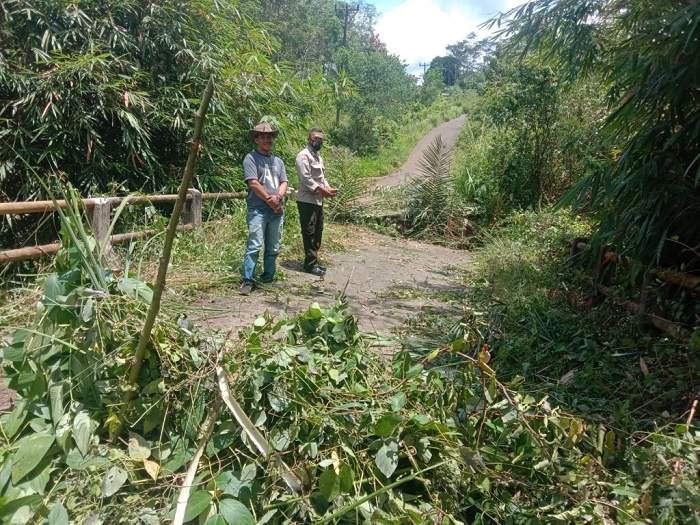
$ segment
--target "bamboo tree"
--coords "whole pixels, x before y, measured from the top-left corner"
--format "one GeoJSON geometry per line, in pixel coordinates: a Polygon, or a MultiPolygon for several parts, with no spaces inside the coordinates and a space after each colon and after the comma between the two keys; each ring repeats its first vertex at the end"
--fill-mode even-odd
{"type": "Polygon", "coordinates": [[[130,406],[135,394],[135,387],[153,327],[160,309],[161,300],[166,281],[167,270],[169,263],[173,244],[179,221],[193,176],[195,163],[200,147],[200,141],[205,115],[214,91],[214,81],[212,76],[204,91],[199,109],[195,114],[195,124],[193,137],[190,143],[190,151],[176,203],[167,228],[163,251],[160,258],[154,292],[145,323],[142,329],[129,374],[129,388],[125,394],[120,416],[119,424],[113,433],[114,438],[121,433],[130,406]]]}

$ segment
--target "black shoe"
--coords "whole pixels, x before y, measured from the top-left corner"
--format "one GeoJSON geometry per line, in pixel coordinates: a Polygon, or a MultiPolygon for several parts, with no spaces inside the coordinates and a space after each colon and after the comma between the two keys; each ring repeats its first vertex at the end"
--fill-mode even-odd
{"type": "Polygon", "coordinates": [[[323,276],[326,274],[326,270],[320,266],[317,265],[313,267],[305,270],[306,272],[319,277],[323,276]]]}
{"type": "Polygon", "coordinates": [[[254,289],[254,283],[250,281],[243,281],[239,289],[239,294],[242,295],[246,296],[250,294],[254,289]]]}
{"type": "Polygon", "coordinates": [[[316,266],[325,272],[327,271],[327,267],[319,264],[317,265],[316,266]]]}

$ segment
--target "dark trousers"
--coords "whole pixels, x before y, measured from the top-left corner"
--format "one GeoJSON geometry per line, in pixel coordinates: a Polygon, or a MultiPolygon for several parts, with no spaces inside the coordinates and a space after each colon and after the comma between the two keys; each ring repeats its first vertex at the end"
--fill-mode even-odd
{"type": "Polygon", "coordinates": [[[321,245],[323,229],[323,206],[304,202],[297,202],[301,227],[301,231],[305,254],[304,265],[305,270],[309,270],[318,264],[318,251],[321,245]]]}

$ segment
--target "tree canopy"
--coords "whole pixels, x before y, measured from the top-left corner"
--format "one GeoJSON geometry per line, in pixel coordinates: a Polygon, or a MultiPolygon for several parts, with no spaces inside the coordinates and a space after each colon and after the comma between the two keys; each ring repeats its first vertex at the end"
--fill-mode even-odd
{"type": "Polygon", "coordinates": [[[677,0],[663,3],[649,1],[632,3],[615,0],[539,0],[523,5],[492,22],[506,25],[500,34],[510,38],[511,48],[522,56],[534,52],[554,67],[564,79],[597,78],[606,87],[609,112],[602,131],[604,142],[613,154],[614,162],[592,172],[578,183],[563,202],[576,205],[590,204],[600,217],[598,242],[614,244],[644,264],[652,264],[661,261],[687,263],[697,268],[700,249],[700,230],[696,225],[700,212],[700,99],[698,92],[700,69],[700,3],[677,0]]]}

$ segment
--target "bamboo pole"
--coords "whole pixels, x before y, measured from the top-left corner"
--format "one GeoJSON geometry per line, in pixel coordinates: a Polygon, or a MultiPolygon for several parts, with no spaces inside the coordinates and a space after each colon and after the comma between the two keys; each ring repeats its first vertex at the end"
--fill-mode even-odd
{"type": "Polygon", "coordinates": [[[57,242],[55,243],[35,246],[9,250],[0,251],[0,264],[23,260],[33,259],[57,253],[61,245],[57,242]]]}
{"type": "MultiPolygon", "coordinates": [[[[28,201],[0,203],[0,215],[15,215],[35,213],[46,213],[56,211],[57,208],[64,209],[68,206],[65,200],[57,200],[55,204],[54,201],[49,200],[47,201],[28,201]]],[[[114,197],[109,197],[96,199],[90,198],[81,199],[84,206],[89,209],[95,207],[99,201],[108,203],[112,206],[118,205],[125,201],[130,204],[171,203],[177,201],[179,195],[173,194],[168,194],[164,195],[140,196],[114,197]]],[[[192,199],[191,194],[186,197],[192,199]]]]}
{"type": "MultiPolygon", "coordinates": [[[[53,243],[49,244],[41,245],[16,249],[0,251],[0,264],[23,260],[39,258],[57,253],[60,247],[60,243],[53,243]]],[[[139,239],[154,236],[163,230],[147,230],[110,235],[109,240],[110,244],[118,244],[130,241],[134,239],[139,239]]],[[[178,226],[177,231],[190,231],[195,229],[195,225],[187,224],[178,226]]]]}
{"type": "Polygon", "coordinates": [[[243,199],[247,196],[245,192],[221,192],[217,193],[202,193],[202,200],[214,200],[237,199],[243,199]]]}
{"type": "MultiPolygon", "coordinates": [[[[678,285],[691,290],[700,290],[700,276],[694,275],[656,266],[652,271],[656,276],[663,281],[678,285]]],[[[588,244],[582,241],[579,241],[574,245],[579,252],[586,248],[588,244]]],[[[615,258],[620,257],[616,252],[609,251],[604,254],[608,257],[615,258]]],[[[631,259],[624,257],[623,259],[627,264],[631,263],[631,259]]]]}
{"type": "Polygon", "coordinates": [[[595,287],[607,297],[614,301],[615,303],[643,319],[670,336],[674,339],[681,342],[688,342],[691,336],[691,332],[678,323],[673,322],[652,314],[645,313],[641,305],[629,300],[616,299],[611,289],[600,284],[595,287]]]}
{"type": "Polygon", "coordinates": [[[662,268],[656,268],[656,276],[663,280],[692,290],[700,290],[700,276],[692,275],[662,268]]]}
{"type": "Polygon", "coordinates": [[[167,228],[162,254],[160,260],[153,296],[132,362],[128,380],[130,388],[126,391],[120,413],[119,423],[114,430],[112,438],[119,435],[123,428],[132,401],[136,392],[136,384],[149,340],[159,311],[172,249],[181,213],[188,195],[189,186],[193,178],[195,164],[200,148],[200,142],[205,115],[214,92],[214,84],[213,77],[211,77],[204,91],[199,109],[195,114],[195,124],[193,137],[190,143],[190,150],[175,206],[167,228]]]}

